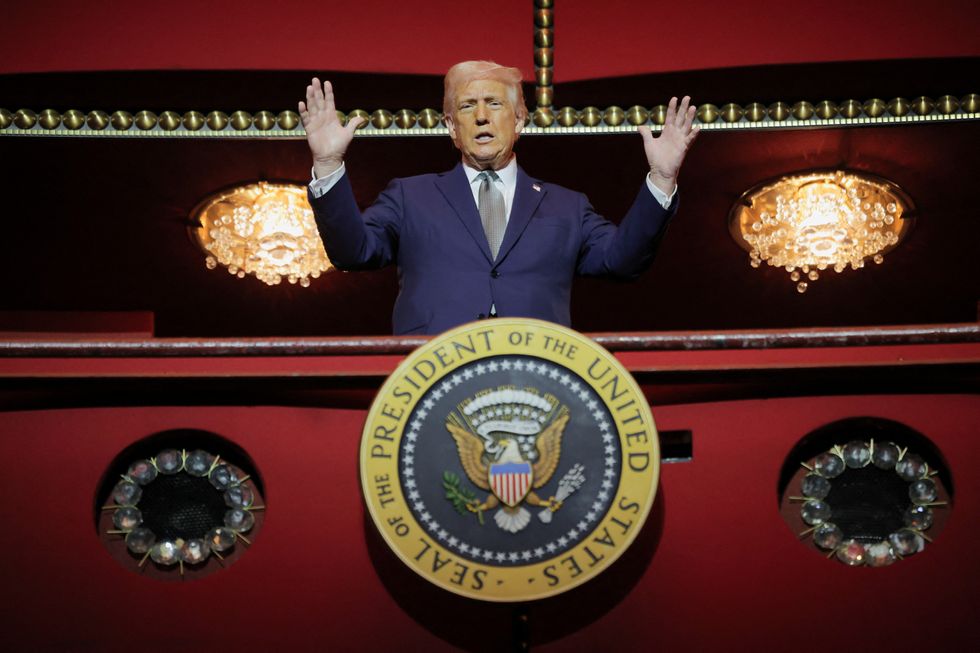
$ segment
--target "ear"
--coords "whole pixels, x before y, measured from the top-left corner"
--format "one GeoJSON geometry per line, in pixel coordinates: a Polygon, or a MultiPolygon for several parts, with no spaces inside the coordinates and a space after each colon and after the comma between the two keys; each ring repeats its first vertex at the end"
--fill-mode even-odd
{"type": "Polygon", "coordinates": [[[457,137],[457,133],[455,124],[453,119],[451,115],[448,114],[444,117],[452,142],[458,146],[457,137]]]}
{"type": "Polygon", "coordinates": [[[515,115],[515,136],[519,137],[525,125],[525,121],[520,117],[515,115]]]}

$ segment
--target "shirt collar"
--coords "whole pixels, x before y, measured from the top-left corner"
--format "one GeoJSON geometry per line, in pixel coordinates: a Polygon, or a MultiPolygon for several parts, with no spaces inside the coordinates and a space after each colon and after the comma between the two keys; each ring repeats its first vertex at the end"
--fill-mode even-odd
{"type": "MultiPolygon", "coordinates": [[[[516,155],[511,157],[510,162],[504,167],[498,170],[495,170],[501,182],[507,187],[512,187],[516,185],[517,166],[516,155]]],[[[481,171],[471,167],[463,162],[463,169],[467,177],[469,184],[472,185],[481,171]]]]}

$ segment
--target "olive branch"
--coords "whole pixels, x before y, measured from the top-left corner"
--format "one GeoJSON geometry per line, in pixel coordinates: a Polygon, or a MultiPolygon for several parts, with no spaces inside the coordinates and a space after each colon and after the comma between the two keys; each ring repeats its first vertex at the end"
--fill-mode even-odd
{"type": "MultiPolygon", "coordinates": [[[[444,471],[442,484],[446,491],[446,498],[450,501],[457,512],[464,515],[471,510],[470,505],[477,503],[476,496],[473,492],[465,488],[460,487],[460,480],[459,476],[449,471],[444,471]]],[[[482,511],[475,511],[481,525],[485,524],[484,523],[482,511]]]]}

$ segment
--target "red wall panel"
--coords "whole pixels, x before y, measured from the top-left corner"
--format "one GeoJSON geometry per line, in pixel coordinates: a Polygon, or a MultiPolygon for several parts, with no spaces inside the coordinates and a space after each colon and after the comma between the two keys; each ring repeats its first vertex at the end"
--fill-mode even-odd
{"type": "MultiPolygon", "coordinates": [[[[0,420],[0,514],[0,566],[9,599],[1,614],[0,643],[8,650],[132,650],[132,632],[148,638],[148,650],[199,650],[219,647],[243,651],[331,649],[340,650],[494,650],[506,645],[510,630],[509,608],[474,603],[427,586],[378,544],[364,518],[357,476],[357,450],[363,410],[270,407],[186,407],[176,406],[6,412],[0,420]],[[119,451],[142,436],[175,428],[202,429],[220,434],[247,450],[263,477],[268,511],[252,548],[233,565],[197,581],[161,582],[122,569],[103,547],[94,530],[92,504],[101,475],[119,451]]],[[[960,650],[976,637],[970,626],[980,565],[975,550],[980,475],[974,469],[980,408],[975,396],[865,396],[757,400],[654,407],[658,428],[693,431],[693,462],[664,465],[655,511],[632,549],[605,574],[575,591],[530,606],[532,644],[544,651],[604,650],[618,645],[634,651],[654,645],[668,650],[826,650],[826,639],[809,635],[821,631],[865,650],[905,647],[921,650],[960,650]],[[798,543],[777,512],[777,480],[782,461],[800,437],[829,422],[862,414],[899,421],[929,436],[949,461],[956,491],[951,517],[936,543],[923,553],[885,569],[849,568],[825,559],[798,543]]]]}
{"type": "Polygon", "coordinates": [[[558,80],[580,79],[645,73],[795,63],[967,56],[980,53],[975,29],[980,19],[980,5],[969,0],[953,0],[928,4],[907,0],[854,2],[847,0],[827,0],[819,3],[762,1],[749,3],[718,0],[694,3],[640,3],[629,0],[608,0],[604,2],[563,2],[557,6],[555,75],[558,80]]]}
{"type": "MultiPolygon", "coordinates": [[[[183,69],[283,69],[442,74],[452,62],[473,58],[490,58],[521,67],[529,80],[532,72],[533,0],[498,0],[491,4],[375,2],[360,4],[290,0],[270,3],[253,0],[214,0],[204,5],[161,4],[126,7],[114,3],[22,2],[6,7],[0,27],[0,43],[4,44],[0,73],[64,71],[183,69]]],[[[975,32],[980,10],[972,0],[950,0],[929,5],[908,0],[865,2],[830,0],[815,4],[765,1],[746,4],[712,0],[694,4],[644,3],[625,0],[601,2],[558,2],[555,9],[556,82],[641,73],[786,63],[967,56],[980,54],[975,32]]]]}

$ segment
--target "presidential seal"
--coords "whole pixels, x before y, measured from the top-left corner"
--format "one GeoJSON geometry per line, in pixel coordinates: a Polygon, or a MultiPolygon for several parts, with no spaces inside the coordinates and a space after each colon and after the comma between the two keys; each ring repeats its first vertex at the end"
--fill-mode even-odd
{"type": "Polygon", "coordinates": [[[403,562],[434,584],[467,597],[500,602],[533,600],[558,594],[597,576],[622,554],[638,534],[653,503],[659,476],[659,449],[656,429],[647,402],[632,377],[609,352],[580,334],[558,325],[532,319],[496,319],[464,325],[433,339],[402,362],[381,389],[370,410],[363,433],[360,456],[361,483],[368,510],[382,537],[403,562]]]}

